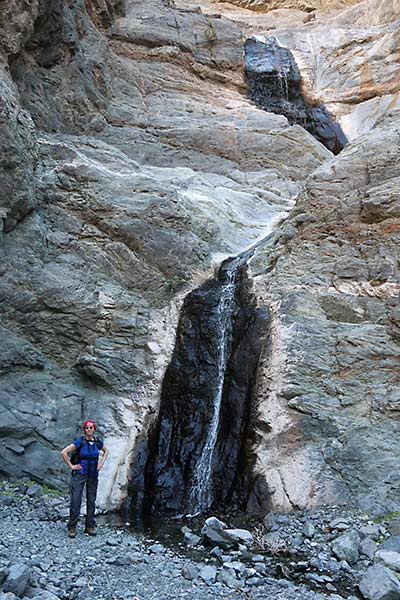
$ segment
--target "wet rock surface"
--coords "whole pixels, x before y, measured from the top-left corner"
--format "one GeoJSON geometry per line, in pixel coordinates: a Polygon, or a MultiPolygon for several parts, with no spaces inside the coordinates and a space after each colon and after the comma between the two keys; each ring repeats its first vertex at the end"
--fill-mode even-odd
{"type": "MultiPolygon", "coordinates": [[[[336,159],[299,125],[290,126],[285,117],[259,110],[246,99],[240,55],[243,45],[240,27],[213,13],[200,15],[197,4],[176,0],[175,4],[155,0],[127,3],[125,17],[120,19],[120,2],[74,2],[60,10],[61,2],[25,2],[5,0],[1,13],[1,162],[2,175],[1,318],[1,473],[18,477],[24,474],[64,488],[69,475],[57,457],[59,448],[77,437],[78,423],[89,415],[100,421],[111,451],[98,497],[102,506],[118,506],[126,491],[133,447],[155,417],[163,374],[173,351],[179,309],[184,297],[209,275],[216,260],[241,251],[273,227],[297,197],[296,209],[252,263],[257,299],[271,308],[271,346],[259,362],[254,448],[259,478],[267,488],[272,508],[283,510],[340,502],[382,515],[399,509],[398,423],[399,399],[399,261],[398,0],[360,1],[357,6],[304,23],[302,13],[266,15],[280,45],[292,50],[309,94],[341,117],[349,115],[353,141],[336,159]],[[154,44],[145,19],[160,24],[160,39],[154,44]],[[195,41],[190,33],[192,24],[199,36],[195,41]]],[[[250,36],[267,22],[251,12],[250,36]]],[[[367,557],[374,553],[374,540],[362,544],[367,557]]],[[[306,526],[310,541],[314,530],[306,526]]]]}
{"type": "Polygon", "coordinates": [[[1,254],[1,387],[1,471],[15,477],[28,476],[64,488],[69,475],[57,457],[58,450],[77,437],[80,421],[89,415],[98,420],[112,452],[105,467],[110,487],[103,479],[99,493],[103,506],[118,506],[126,492],[131,453],[139,435],[146,433],[159,401],[161,384],[173,347],[182,297],[211,275],[217,253],[230,254],[241,251],[267,232],[287,209],[308,173],[331,155],[299,127],[290,127],[283,117],[261,112],[248,102],[243,92],[241,30],[226,19],[199,14],[197,9],[179,11],[161,1],[127,3],[123,18],[121,2],[77,2],[65,8],[58,2],[32,3],[22,11],[22,2],[2,2],[1,83],[1,216],[3,223],[1,254]],[[284,146],[293,157],[275,160],[284,146]]]}
{"type": "MultiPolygon", "coordinates": [[[[209,281],[186,297],[178,326],[175,350],[164,379],[158,420],[149,438],[147,463],[140,478],[140,472],[134,474],[130,492],[133,498],[133,510],[151,513],[194,514],[226,504],[243,510],[247,507],[252,490],[249,437],[252,406],[252,393],[259,356],[268,335],[268,315],[266,310],[256,306],[246,274],[246,256],[241,259],[226,261],[215,279],[209,281]],[[205,451],[210,455],[210,463],[198,474],[198,469],[205,451]],[[204,499],[197,505],[205,482],[204,499]]],[[[136,470],[143,468],[139,460],[136,470]]]]}
{"type": "Polygon", "coordinates": [[[249,96],[257,105],[267,111],[284,115],[291,124],[296,123],[302,126],[333,153],[338,154],[346,144],[347,140],[340,126],[322,105],[312,105],[302,96],[300,72],[291,52],[287,49],[280,46],[277,40],[273,36],[263,40],[249,37],[245,44],[245,71],[249,96]]]}

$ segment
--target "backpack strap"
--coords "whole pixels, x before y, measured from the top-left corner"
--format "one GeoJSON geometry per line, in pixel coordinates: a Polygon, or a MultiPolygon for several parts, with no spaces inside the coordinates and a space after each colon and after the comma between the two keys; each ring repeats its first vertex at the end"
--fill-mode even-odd
{"type": "MultiPolygon", "coordinates": [[[[73,460],[71,457],[71,463],[76,464],[80,463],[81,457],[81,452],[80,452],[83,444],[88,443],[89,443],[84,436],[81,436],[80,440],[81,442],[80,447],[75,450],[77,451],[73,453],[73,460]]],[[[102,441],[98,438],[94,437],[93,441],[96,445],[97,449],[100,450],[102,449],[102,446],[100,446],[101,442],[102,441]]],[[[84,460],[93,461],[98,461],[98,457],[91,457],[87,459],[84,460]]]]}
{"type": "Polygon", "coordinates": [[[74,465],[79,463],[80,461],[80,450],[84,441],[84,436],[81,436],[80,440],[81,442],[80,447],[76,449],[73,453],[71,457],[71,463],[74,464],[74,465]]]}

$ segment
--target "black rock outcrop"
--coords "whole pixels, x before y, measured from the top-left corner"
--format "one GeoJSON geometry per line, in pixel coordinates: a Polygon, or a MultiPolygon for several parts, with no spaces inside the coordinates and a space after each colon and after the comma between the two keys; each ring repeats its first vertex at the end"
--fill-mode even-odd
{"type": "Polygon", "coordinates": [[[252,390],[260,353],[268,330],[268,316],[264,308],[257,308],[250,293],[245,263],[232,270],[232,261],[226,261],[222,266],[217,277],[189,294],[184,303],[178,328],[174,353],[164,378],[159,414],[149,439],[147,462],[142,479],[139,474],[143,466],[143,446],[139,452],[131,482],[131,492],[135,497],[136,508],[147,513],[191,513],[226,504],[245,508],[251,484],[248,475],[248,448],[252,390]],[[208,447],[217,396],[221,394],[218,410],[214,443],[208,447]],[[208,475],[210,482],[197,481],[208,471],[198,473],[199,467],[208,457],[210,461],[208,475]],[[233,286],[232,298],[228,301],[220,300],[229,285],[233,286]],[[221,358],[221,344],[225,345],[223,351],[226,355],[221,358]],[[136,505],[144,498],[141,508],[136,505]]]}
{"type": "Polygon", "coordinates": [[[250,98],[260,107],[270,112],[284,115],[291,124],[299,124],[312,134],[319,141],[326,147],[335,154],[339,153],[347,142],[346,138],[339,125],[325,107],[321,105],[314,106],[307,102],[303,96],[301,88],[301,78],[299,70],[291,53],[288,49],[280,46],[275,38],[271,37],[265,41],[250,37],[245,44],[245,72],[250,98]]]}

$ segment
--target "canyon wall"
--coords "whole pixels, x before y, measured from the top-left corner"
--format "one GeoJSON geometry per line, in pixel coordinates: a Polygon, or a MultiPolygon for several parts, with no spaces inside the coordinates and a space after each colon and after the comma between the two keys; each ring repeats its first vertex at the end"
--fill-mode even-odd
{"type": "Polygon", "coordinates": [[[0,469],[3,476],[28,476],[58,487],[64,487],[69,477],[57,451],[79,435],[79,424],[87,417],[95,418],[111,454],[102,475],[99,499],[101,508],[116,508],[126,494],[134,447],[157,413],[163,376],[173,350],[180,309],[185,296],[209,277],[224,257],[237,254],[278,227],[267,243],[251,260],[257,302],[271,311],[271,345],[261,360],[254,402],[257,473],[266,480],[272,508],[284,509],[340,500],[383,511],[398,506],[396,454],[399,347],[398,285],[399,177],[399,127],[395,67],[399,49],[396,0],[385,0],[371,13],[368,0],[335,12],[318,12],[314,20],[304,24],[298,10],[271,12],[254,21],[254,12],[211,2],[129,0],[121,2],[43,0],[29,3],[5,0],[0,11],[0,46],[1,290],[0,469]],[[299,125],[290,126],[285,117],[260,110],[249,101],[243,75],[243,33],[274,36],[292,51],[304,79],[304,93],[327,105],[348,126],[353,142],[336,158],[299,125]],[[323,32],[341,31],[330,43],[337,49],[333,53],[323,32]],[[365,105],[373,101],[376,118],[365,118],[365,105]],[[363,56],[368,58],[369,79],[364,77],[363,56]],[[289,219],[278,226],[295,203],[289,219]]]}

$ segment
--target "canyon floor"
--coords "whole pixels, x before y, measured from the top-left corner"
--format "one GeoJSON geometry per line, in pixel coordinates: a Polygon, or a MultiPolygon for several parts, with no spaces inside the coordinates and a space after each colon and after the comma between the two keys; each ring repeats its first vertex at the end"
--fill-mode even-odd
{"type": "Polygon", "coordinates": [[[198,600],[214,599],[337,600],[400,598],[400,585],[386,565],[399,569],[399,522],[396,514],[373,520],[358,511],[344,513],[338,506],[288,514],[270,513],[262,523],[251,526],[253,539],[237,546],[222,548],[211,541],[213,526],[201,536],[176,521],[168,536],[161,526],[151,537],[148,532],[113,523],[110,516],[99,515],[96,538],[84,535],[82,522],[75,539],[68,538],[65,525],[68,506],[67,497],[28,481],[2,482],[0,492],[0,570],[1,600],[31,599],[36,600],[145,600],[187,598],[198,600]]]}

